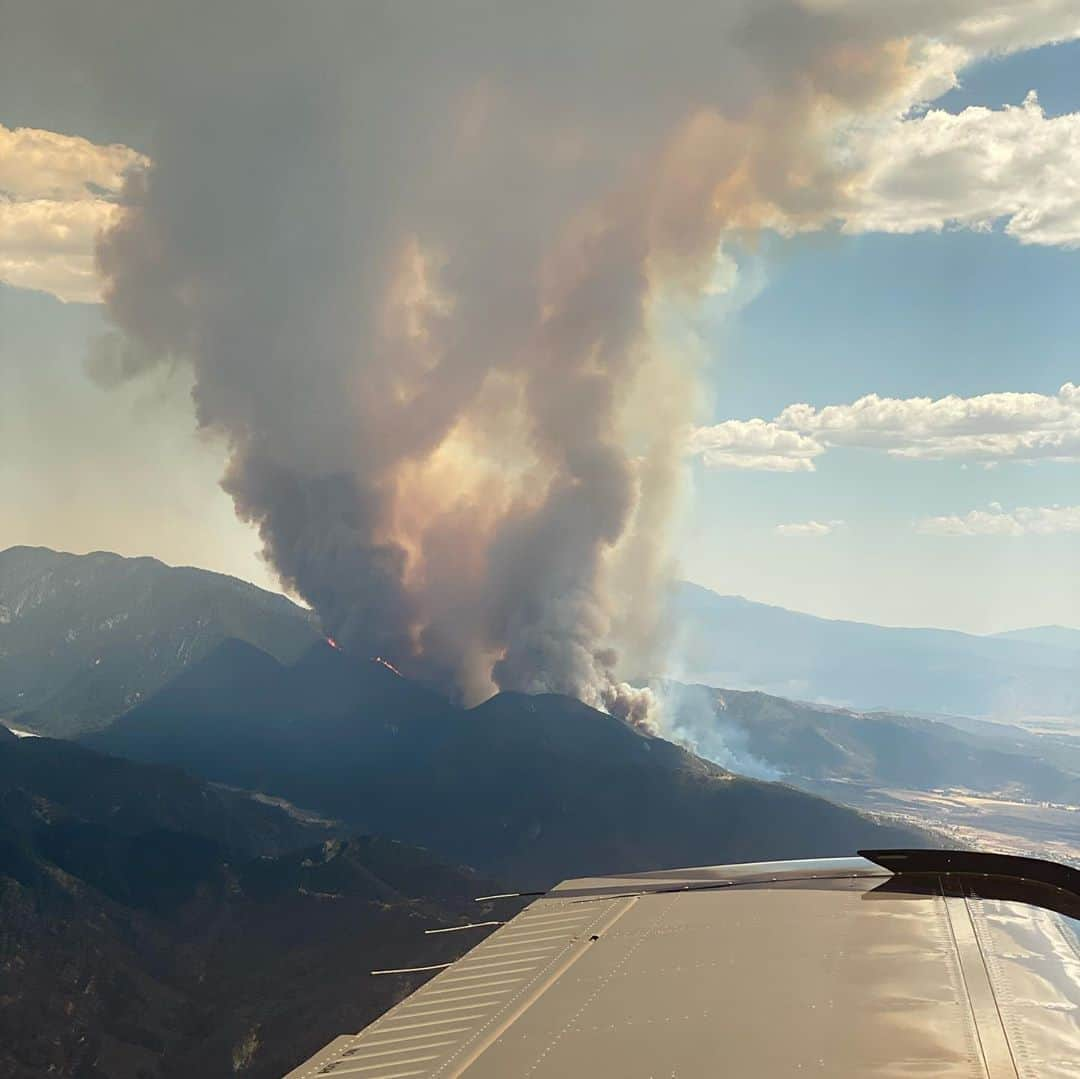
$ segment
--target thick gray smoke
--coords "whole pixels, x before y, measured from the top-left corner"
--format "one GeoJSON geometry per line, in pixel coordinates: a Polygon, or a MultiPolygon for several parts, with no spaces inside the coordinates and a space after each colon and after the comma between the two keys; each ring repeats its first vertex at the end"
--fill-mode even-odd
{"type": "Polygon", "coordinates": [[[686,303],[709,281],[718,247],[766,227],[794,229],[826,219],[842,197],[844,177],[828,151],[835,117],[886,98],[911,77],[908,43],[875,26],[862,7],[775,0],[557,3],[255,3],[152,5],[131,1],[35,15],[24,29],[69,45],[69,59],[104,102],[123,102],[137,146],[154,164],[128,184],[125,216],[99,243],[110,317],[135,345],[110,369],[129,373],[136,358],[192,364],[199,422],[227,438],[231,460],[223,482],[241,515],[254,523],[281,578],[316,607],[329,633],[359,655],[378,655],[475,700],[495,687],[570,692],[648,727],[652,700],[619,681],[630,664],[647,669],[668,555],[665,536],[679,501],[682,441],[696,405],[695,359],[665,347],[652,331],[658,305],[686,303]]]}

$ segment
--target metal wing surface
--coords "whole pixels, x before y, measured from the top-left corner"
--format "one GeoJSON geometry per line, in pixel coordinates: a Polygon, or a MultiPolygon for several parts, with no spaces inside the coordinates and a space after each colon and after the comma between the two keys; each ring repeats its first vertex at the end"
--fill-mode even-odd
{"type": "Polygon", "coordinates": [[[873,1076],[887,1079],[1080,1077],[1080,873],[1052,863],[955,852],[866,852],[870,857],[710,867],[563,882],[359,1033],[339,1037],[287,1079],[484,1079],[598,1077],[629,1079],[718,1076],[873,1076]]]}

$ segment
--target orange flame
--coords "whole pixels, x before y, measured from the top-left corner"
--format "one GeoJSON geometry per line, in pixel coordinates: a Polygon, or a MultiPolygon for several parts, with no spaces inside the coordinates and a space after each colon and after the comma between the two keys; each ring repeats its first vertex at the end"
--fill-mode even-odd
{"type": "Polygon", "coordinates": [[[386,659],[380,656],[373,656],[372,661],[380,664],[399,677],[404,677],[400,671],[390,662],[386,659]]]}

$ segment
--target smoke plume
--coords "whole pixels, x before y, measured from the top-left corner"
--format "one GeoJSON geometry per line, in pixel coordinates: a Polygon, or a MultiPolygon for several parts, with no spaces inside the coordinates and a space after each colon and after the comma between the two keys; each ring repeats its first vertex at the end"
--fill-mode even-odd
{"type": "Polygon", "coordinates": [[[843,118],[909,97],[926,70],[920,47],[860,3],[737,2],[443,3],[286,4],[241,0],[226,5],[106,3],[44,30],[69,42],[71,56],[105,101],[122,101],[153,165],[128,179],[122,216],[99,240],[98,259],[111,319],[133,344],[108,370],[130,374],[140,363],[190,363],[199,423],[227,439],[230,457],[223,483],[285,583],[313,604],[336,641],[475,700],[498,688],[571,693],[649,728],[654,701],[622,680],[655,662],[657,608],[671,564],[666,535],[680,503],[683,443],[698,404],[698,360],[654,333],[659,308],[690,304],[709,283],[720,247],[750,242],[759,231],[815,228],[838,212],[849,178],[833,140],[843,118]]]}

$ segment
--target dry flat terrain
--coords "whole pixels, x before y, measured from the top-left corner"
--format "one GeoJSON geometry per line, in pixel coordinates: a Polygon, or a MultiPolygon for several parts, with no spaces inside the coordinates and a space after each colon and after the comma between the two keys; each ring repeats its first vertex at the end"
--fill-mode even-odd
{"type": "Polygon", "coordinates": [[[1029,855],[1080,865],[1080,806],[1008,799],[957,789],[927,791],[899,788],[876,788],[862,784],[840,781],[829,781],[804,785],[834,800],[865,810],[889,815],[904,822],[933,830],[957,844],[1008,853],[1029,855]]]}

